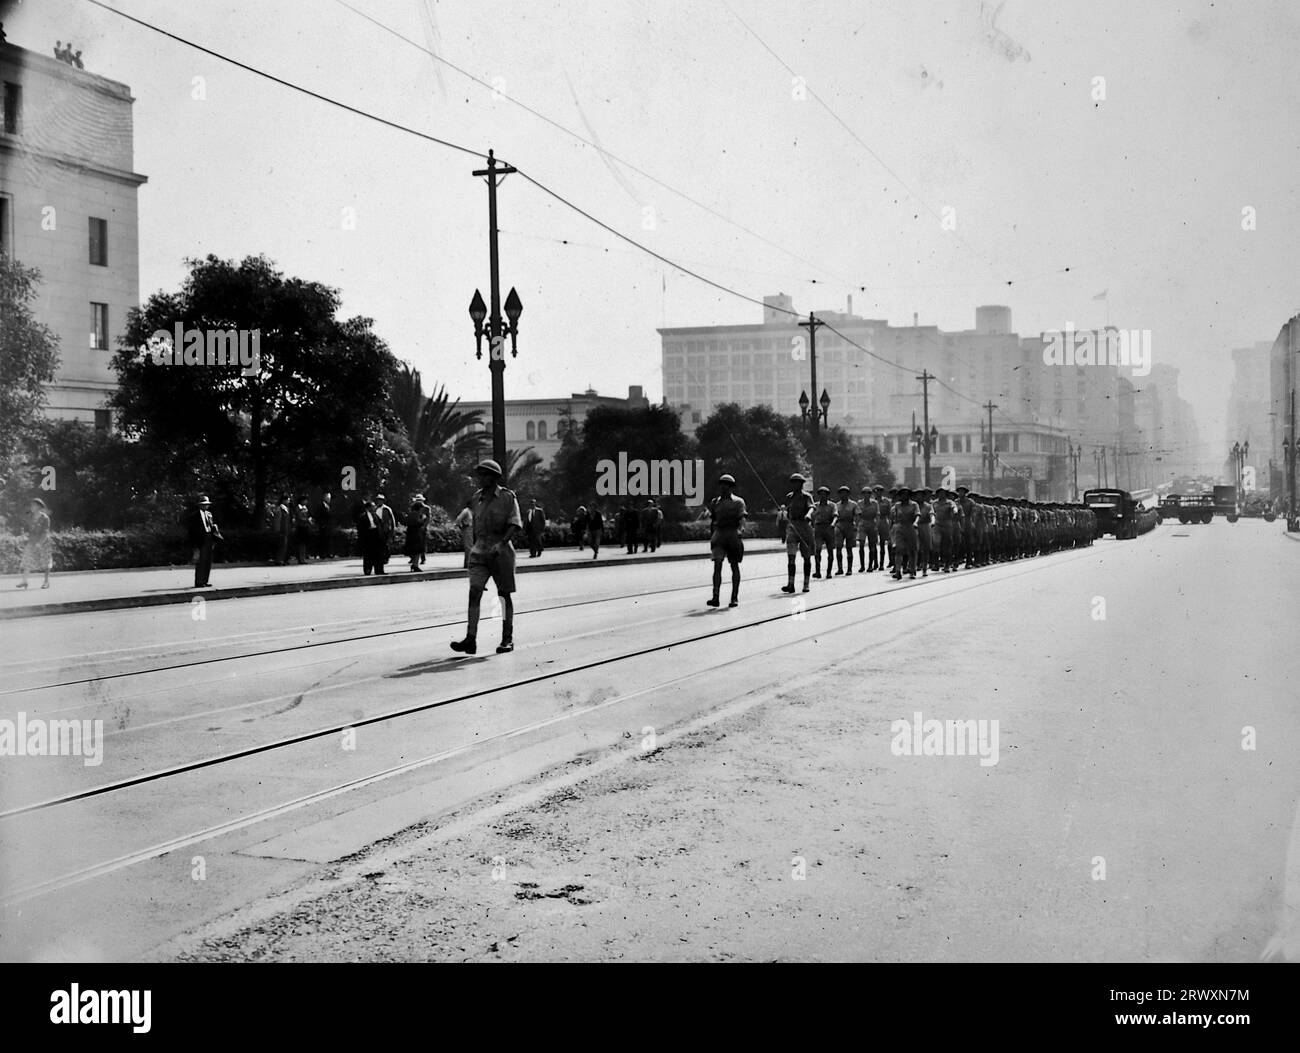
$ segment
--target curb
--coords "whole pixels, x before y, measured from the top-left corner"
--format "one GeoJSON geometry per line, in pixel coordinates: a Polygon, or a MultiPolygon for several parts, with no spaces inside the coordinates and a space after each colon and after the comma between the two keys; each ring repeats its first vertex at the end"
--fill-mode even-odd
{"type": "MultiPolygon", "coordinates": [[[[170,605],[201,596],[208,601],[365,587],[375,587],[408,583],[461,579],[467,575],[464,567],[448,570],[428,571],[301,581],[220,589],[188,589],[141,595],[82,600],[0,609],[0,621],[45,616],[170,605]]],[[[537,565],[516,565],[516,575],[551,572],[568,569],[676,562],[711,558],[707,548],[702,551],[661,556],[654,555],[649,559],[625,556],[606,560],[575,561],[537,565]]],[[[784,547],[748,549],[752,553],[784,551],[784,547]]]]}

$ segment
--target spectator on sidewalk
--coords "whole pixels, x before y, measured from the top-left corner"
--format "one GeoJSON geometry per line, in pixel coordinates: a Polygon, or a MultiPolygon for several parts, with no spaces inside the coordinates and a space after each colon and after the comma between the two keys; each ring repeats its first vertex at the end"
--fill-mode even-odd
{"type": "Polygon", "coordinates": [[[576,540],[579,552],[583,550],[586,536],[588,517],[587,509],[580,505],[575,512],[570,524],[572,535],[576,540]]]}
{"type": "Polygon", "coordinates": [[[427,529],[430,518],[430,509],[425,503],[423,494],[417,494],[413,499],[405,518],[405,530],[404,553],[409,559],[411,572],[418,571],[425,560],[427,547],[427,529]]]}
{"type": "Polygon", "coordinates": [[[271,511],[269,515],[272,544],[272,564],[283,566],[287,565],[288,550],[292,527],[292,520],[289,507],[289,494],[282,494],[278,502],[271,511]]]}
{"type": "Polygon", "coordinates": [[[363,575],[384,574],[383,561],[386,556],[386,540],[383,535],[382,519],[378,513],[375,500],[365,499],[357,519],[357,536],[363,564],[363,575]]]}
{"type": "Polygon", "coordinates": [[[639,525],[639,515],[629,498],[620,509],[618,521],[619,537],[620,542],[626,546],[628,555],[636,554],[639,525]]]}
{"type": "Polygon", "coordinates": [[[49,577],[52,566],[52,543],[50,535],[51,523],[44,501],[38,498],[34,498],[30,501],[26,527],[26,535],[21,564],[22,579],[16,588],[25,589],[29,588],[28,573],[38,570],[43,574],[42,589],[49,588],[49,577]]]}
{"type": "Polygon", "coordinates": [[[395,513],[386,503],[385,495],[378,493],[375,499],[375,512],[379,516],[381,532],[380,561],[377,573],[384,574],[390,553],[390,547],[392,540],[395,535],[397,526],[395,513]]]}
{"type": "Polygon", "coordinates": [[[211,512],[211,503],[207,495],[200,495],[196,507],[187,518],[187,534],[189,543],[193,550],[193,561],[195,565],[195,588],[210,587],[210,577],[215,541],[224,539],[211,512]]]}
{"type": "Polygon", "coordinates": [[[317,536],[316,553],[318,558],[325,559],[333,558],[333,511],[331,505],[332,493],[326,490],[316,508],[315,517],[317,536]]]}
{"type": "Polygon", "coordinates": [[[468,503],[456,517],[455,526],[459,529],[464,557],[463,567],[468,568],[469,564],[469,556],[473,542],[473,515],[468,503]]]}
{"type": "Polygon", "coordinates": [[[530,558],[537,558],[542,554],[544,533],[547,523],[544,511],[534,498],[530,503],[525,526],[529,546],[530,558]]]}
{"type": "Polygon", "coordinates": [[[295,549],[295,557],[299,565],[305,565],[312,538],[313,524],[308,507],[306,495],[299,495],[293,507],[293,534],[295,549]]]}
{"type": "Polygon", "coordinates": [[[604,535],[604,515],[598,505],[594,505],[588,510],[586,520],[587,540],[593,551],[593,560],[598,557],[601,542],[604,535]]]}

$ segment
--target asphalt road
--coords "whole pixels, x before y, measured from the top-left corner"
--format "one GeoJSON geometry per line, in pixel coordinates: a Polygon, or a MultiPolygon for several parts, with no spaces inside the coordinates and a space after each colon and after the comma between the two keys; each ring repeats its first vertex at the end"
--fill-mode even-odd
{"type": "Polygon", "coordinates": [[[83,792],[91,796],[0,817],[0,951],[7,960],[152,957],[309,958],[622,957],[1257,960],[1275,935],[1296,951],[1300,721],[1294,631],[1300,548],[1272,524],[1168,525],[1137,540],[899,585],[878,574],[815,583],[805,608],[779,593],[785,561],[774,553],[748,559],[740,609],[707,610],[706,563],[567,570],[522,579],[514,655],[495,656],[496,625],[484,622],[477,659],[452,658],[446,644],[461,631],[463,585],[447,582],[222,601],[197,623],[183,606],[9,622],[0,717],[103,719],[103,763],[87,767],[80,758],[7,757],[0,760],[0,801],[7,812],[83,792]],[[974,756],[896,756],[897,720],[997,721],[996,764],[974,756]],[[792,859],[806,858],[809,874],[792,878],[792,859]],[[373,875],[402,872],[392,887],[373,875]]]}

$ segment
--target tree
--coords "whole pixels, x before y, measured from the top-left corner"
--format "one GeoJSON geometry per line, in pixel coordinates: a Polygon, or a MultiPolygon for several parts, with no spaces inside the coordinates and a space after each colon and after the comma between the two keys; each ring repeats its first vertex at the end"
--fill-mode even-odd
{"type": "MultiPolygon", "coordinates": [[[[678,413],[666,407],[630,408],[598,405],[589,411],[581,426],[567,426],[549,475],[552,485],[547,498],[563,509],[598,503],[595,491],[599,462],[606,459],[617,464],[620,453],[629,460],[691,460],[696,456],[695,442],[682,433],[678,413]]],[[[684,503],[679,496],[659,501],[667,517],[684,516],[684,503]]]]}
{"type": "MultiPolygon", "coordinates": [[[[856,497],[862,486],[880,484],[887,488],[893,485],[894,477],[887,460],[875,445],[861,446],[854,443],[852,437],[841,427],[836,425],[820,429],[815,461],[819,475],[816,483],[829,486],[834,494],[840,485],[849,485],[856,497]]],[[[810,461],[814,460],[810,451],[811,438],[805,433],[803,442],[810,461]]]]}
{"type": "Polygon", "coordinates": [[[458,409],[459,399],[451,402],[444,386],[440,385],[431,396],[425,398],[420,372],[403,362],[390,383],[390,403],[404,426],[413,449],[423,459],[450,442],[458,453],[481,454],[488,442],[488,434],[477,427],[483,423],[481,410],[463,411],[458,409]]]}
{"type": "Polygon", "coordinates": [[[360,484],[376,482],[392,447],[382,432],[401,429],[388,407],[388,383],[396,368],[393,356],[366,317],[338,321],[339,292],[321,284],[284,276],[263,256],[248,257],[238,264],[209,255],[204,260],[187,260],[190,271],[179,293],[158,292],[131,315],[113,362],[120,384],[113,398],[124,434],[146,449],[166,454],[170,479],[191,490],[224,481],[259,516],[272,483],[297,492],[312,484],[339,489],[353,475],[360,484]],[[240,360],[222,365],[191,354],[190,339],[185,338],[185,364],[159,365],[143,350],[157,332],[171,333],[176,325],[207,335],[209,352],[214,332],[240,331],[259,352],[259,373],[250,376],[240,360]]]}
{"type": "Polygon", "coordinates": [[[700,456],[704,459],[706,478],[711,484],[720,474],[729,473],[736,478],[738,491],[746,496],[751,509],[778,505],[788,489],[788,476],[795,471],[807,472],[808,459],[797,433],[797,426],[768,406],[760,405],[742,409],[737,403],[719,405],[698,428],[696,434],[700,456]]]}
{"type": "Polygon", "coordinates": [[[40,274],[36,269],[27,268],[0,253],[0,461],[6,462],[16,454],[24,443],[36,437],[45,403],[45,387],[54,379],[59,361],[59,340],[52,331],[33,317],[32,304],[36,297],[40,274]]]}

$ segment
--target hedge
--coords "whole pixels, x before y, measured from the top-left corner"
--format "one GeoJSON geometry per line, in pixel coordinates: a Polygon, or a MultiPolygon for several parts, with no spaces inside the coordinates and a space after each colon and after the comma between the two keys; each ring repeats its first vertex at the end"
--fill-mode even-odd
{"type": "MultiPolygon", "coordinates": [[[[75,529],[51,533],[54,571],[136,568],[187,565],[193,551],[180,531],[89,531],[75,529]]],[[[277,540],[269,531],[237,531],[223,530],[225,540],[217,545],[214,558],[217,563],[253,563],[269,560],[278,549],[277,540]]],[[[711,533],[708,522],[663,523],[662,541],[706,541],[711,533]]],[[[0,535],[0,573],[15,574],[20,571],[23,539],[20,535],[0,535]]],[[[462,550],[460,531],[452,525],[429,528],[427,552],[454,552],[462,550]]],[[[335,530],[332,549],[334,556],[359,556],[355,528],[335,530]]],[[[569,547],[577,544],[567,523],[553,523],[546,529],[543,540],[546,547],[569,547]]],[[[748,525],[746,536],[775,537],[773,524],[761,521],[748,525]]],[[[399,527],[389,546],[392,553],[400,556],[404,542],[404,528],[399,527]]],[[[605,544],[617,544],[617,530],[606,530],[605,544]]],[[[516,547],[523,548],[527,545],[521,540],[516,547]]]]}

